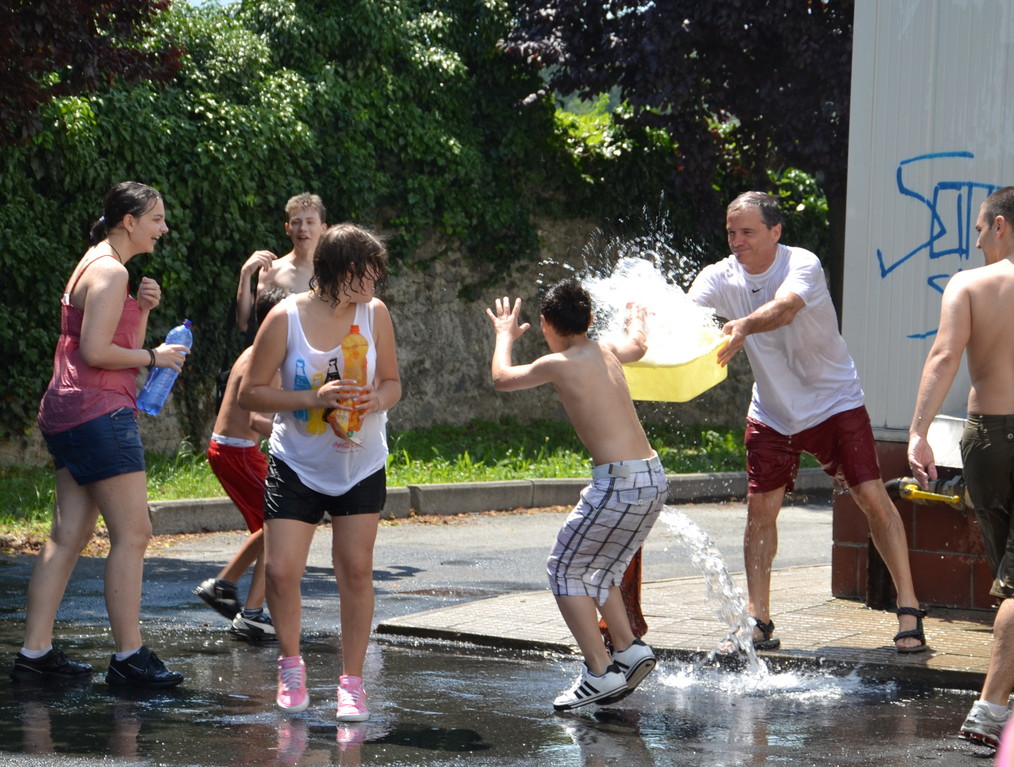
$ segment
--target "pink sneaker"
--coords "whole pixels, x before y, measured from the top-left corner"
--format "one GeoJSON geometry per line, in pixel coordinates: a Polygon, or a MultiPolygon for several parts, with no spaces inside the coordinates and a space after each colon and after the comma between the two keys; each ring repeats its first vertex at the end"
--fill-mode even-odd
{"type": "Polygon", "coordinates": [[[302,712],[309,706],[309,697],[306,688],[306,674],[305,665],[300,655],[278,658],[278,689],[276,699],[278,706],[284,710],[291,712],[302,712]]]}
{"type": "Polygon", "coordinates": [[[364,729],[365,725],[354,724],[350,726],[338,726],[337,731],[337,743],[342,751],[356,747],[364,743],[366,734],[364,729]]]}
{"type": "Polygon", "coordinates": [[[296,765],[306,748],[308,740],[308,732],[306,722],[300,719],[285,719],[279,724],[277,755],[278,760],[287,765],[296,765]]]}
{"type": "Polygon", "coordinates": [[[369,713],[366,702],[366,695],[362,685],[362,677],[342,675],[339,680],[339,685],[337,689],[337,720],[348,722],[364,721],[368,719],[369,713]]]}

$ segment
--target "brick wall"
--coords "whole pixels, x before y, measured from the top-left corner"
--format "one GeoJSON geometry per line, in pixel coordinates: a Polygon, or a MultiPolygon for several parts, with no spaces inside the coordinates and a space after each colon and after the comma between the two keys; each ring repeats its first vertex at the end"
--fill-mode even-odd
{"type": "MultiPolygon", "coordinates": [[[[984,555],[981,537],[972,511],[968,509],[959,511],[943,504],[920,505],[901,500],[896,503],[904,525],[910,552],[910,562],[916,592],[923,605],[959,608],[990,609],[995,601],[988,593],[993,578],[984,555]]],[[[870,541],[868,524],[862,512],[846,493],[835,497],[833,512],[832,589],[834,597],[865,601],[873,606],[884,607],[879,596],[888,592],[893,605],[894,593],[887,571],[870,541]]],[[[911,475],[906,458],[906,443],[878,442],[876,446],[884,480],[911,475]]]]}

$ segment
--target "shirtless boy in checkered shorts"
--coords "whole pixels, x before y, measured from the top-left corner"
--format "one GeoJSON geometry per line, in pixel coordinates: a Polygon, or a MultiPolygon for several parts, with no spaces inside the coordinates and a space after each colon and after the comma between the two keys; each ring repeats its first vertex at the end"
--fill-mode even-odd
{"type": "Polygon", "coordinates": [[[641,358],[646,351],[643,310],[629,307],[625,339],[611,343],[588,338],[592,317],[591,298],[574,279],[552,285],[542,302],[540,316],[542,333],[551,352],[528,364],[514,365],[511,360],[513,342],[531,327],[529,323],[518,324],[522,300],[496,299],[495,310],[486,309],[496,334],[491,373],[496,390],[517,391],[551,383],[594,463],[593,478],[559,532],[547,566],[550,586],[562,615],[583,654],[586,666],[572,687],[554,699],[554,709],[564,711],[593,703],[604,705],[627,697],[655,666],[653,650],[634,636],[619,587],[626,567],[647,536],[668,496],[668,484],[659,458],[649,444],[632,403],[621,365],[641,358]],[[597,621],[600,612],[612,637],[613,651],[607,649],[597,621]]]}

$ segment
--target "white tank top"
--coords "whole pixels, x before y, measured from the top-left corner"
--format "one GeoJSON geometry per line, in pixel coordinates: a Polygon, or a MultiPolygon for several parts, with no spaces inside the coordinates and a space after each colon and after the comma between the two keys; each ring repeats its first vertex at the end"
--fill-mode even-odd
{"type": "MultiPolygon", "coordinates": [[[[341,496],[364,479],[385,467],[388,454],[386,438],[387,411],[364,415],[362,429],[353,436],[363,444],[358,446],[337,436],[326,422],[322,422],[320,410],[275,413],[269,445],[271,453],[295,471],[305,485],[326,495],[341,496]]],[[[282,301],[288,317],[287,351],[281,370],[282,388],[289,390],[303,389],[320,386],[335,359],[339,371],[343,371],[344,363],[341,346],[325,351],[311,347],[304,334],[296,305],[297,294],[282,301]]],[[[368,342],[367,363],[367,380],[373,380],[376,374],[376,347],[372,334],[374,300],[367,304],[357,304],[354,321],[368,342]]]]}

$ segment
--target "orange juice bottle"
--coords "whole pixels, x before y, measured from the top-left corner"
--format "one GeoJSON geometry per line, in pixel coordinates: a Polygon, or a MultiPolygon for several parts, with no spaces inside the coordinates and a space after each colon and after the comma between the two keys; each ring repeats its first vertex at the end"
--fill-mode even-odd
{"type": "MultiPolygon", "coordinates": [[[[310,434],[318,434],[325,433],[327,426],[323,418],[324,408],[314,408],[309,410],[309,419],[306,425],[306,431],[310,434]]],[[[325,378],[323,373],[315,373],[312,378],[311,388],[315,390],[319,388],[324,382],[325,378]]]]}
{"type": "MultiPolygon", "coordinates": [[[[358,325],[353,324],[348,335],[342,340],[342,350],[344,362],[343,378],[353,379],[360,385],[365,385],[367,381],[367,354],[370,342],[360,333],[358,325]]],[[[358,410],[354,410],[349,413],[349,425],[348,432],[352,434],[362,430],[362,416],[358,410]]]]}
{"type": "MultiPolygon", "coordinates": [[[[342,353],[344,365],[341,378],[354,380],[360,385],[365,385],[367,381],[367,354],[369,342],[360,332],[358,325],[353,324],[349,332],[342,341],[342,353]]],[[[361,414],[357,410],[348,411],[335,409],[327,417],[339,435],[343,432],[347,435],[351,435],[359,431],[362,427],[361,414]]],[[[352,401],[346,404],[356,405],[356,401],[352,401]]]]}

